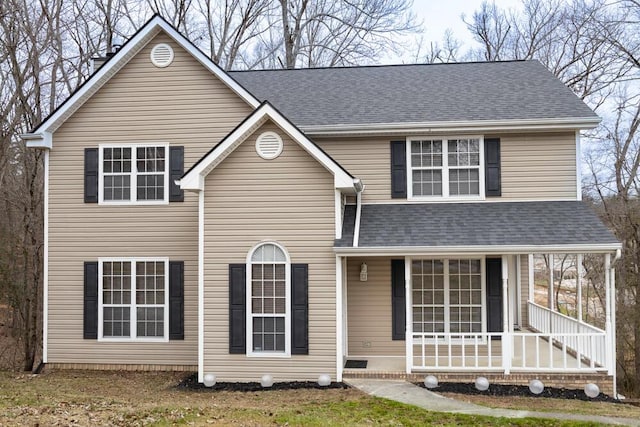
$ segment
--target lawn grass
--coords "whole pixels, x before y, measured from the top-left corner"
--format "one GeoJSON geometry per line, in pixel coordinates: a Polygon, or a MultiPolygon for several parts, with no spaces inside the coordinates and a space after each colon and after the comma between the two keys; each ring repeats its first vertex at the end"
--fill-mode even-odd
{"type": "Polygon", "coordinates": [[[354,389],[260,391],[256,392],[196,391],[174,388],[186,374],[181,373],[93,371],[55,371],[36,375],[25,375],[12,372],[0,372],[0,425],[89,425],[114,426],[228,425],[263,426],[267,425],[314,426],[352,425],[357,426],[489,425],[496,426],[576,426],[590,424],[536,419],[509,419],[431,412],[415,407],[369,396],[354,389]]]}
{"type": "Polygon", "coordinates": [[[640,419],[640,407],[622,402],[618,403],[591,401],[573,400],[551,398],[518,396],[512,396],[505,398],[475,394],[439,393],[443,396],[484,406],[496,408],[520,410],[533,410],[543,412],[558,412],[615,417],[620,417],[636,419],[640,419]]]}

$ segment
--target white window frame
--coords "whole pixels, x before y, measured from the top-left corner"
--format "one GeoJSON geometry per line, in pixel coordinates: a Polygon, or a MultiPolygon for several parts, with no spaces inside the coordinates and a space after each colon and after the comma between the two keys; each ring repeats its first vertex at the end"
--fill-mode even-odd
{"type": "MultiPolygon", "coordinates": [[[[123,257],[98,258],[98,341],[111,342],[169,342],[169,259],[165,257],[137,257],[133,258],[123,257]],[[164,262],[165,269],[164,314],[164,337],[137,337],[137,311],[138,305],[136,302],[136,262],[164,262]],[[130,337],[104,337],[103,334],[104,307],[103,302],[103,262],[131,262],[131,301],[129,305],[130,313],[130,337]]],[[[149,305],[145,304],[139,306],[147,306],[149,305]]],[[[122,304],[124,307],[128,304],[122,304]]]]}
{"type": "Polygon", "coordinates": [[[169,143],[137,143],[135,144],[99,144],[98,173],[98,204],[111,205],[163,205],[169,203],[169,174],[170,164],[169,143]],[[164,191],[164,198],[161,200],[137,200],[137,175],[149,175],[150,173],[143,172],[137,173],[136,148],[147,148],[149,147],[163,147],[165,151],[164,191]],[[104,200],[104,175],[103,164],[104,158],[103,154],[105,148],[131,148],[131,172],[129,173],[130,179],[130,200],[104,200]]]}
{"type": "MultiPolygon", "coordinates": [[[[450,334],[450,310],[451,306],[450,301],[450,267],[449,260],[480,260],[481,290],[481,332],[457,332],[454,334],[468,335],[483,334],[487,334],[487,322],[486,282],[486,256],[449,256],[445,257],[433,256],[421,256],[419,257],[413,257],[408,259],[410,273],[412,270],[412,265],[413,261],[430,260],[438,260],[443,261],[444,289],[444,301],[443,305],[444,309],[444,332],[440,333],[436,332],[430,333],[426,333],[435,335],[442,334],[450,334]]],[[[412,323],[411,328],[413,331],[413,309],[415,305],[415,301],[413,301],[413,292],[414,288],[413,279],[413,273],[409,278],[411,286],[411,315],[412,323]]],[[[465,306],[472,307],[470,304],[465,306]]],[[[415,341],[419,343],[422,341],[415,341]]],[[[458,303],[456,306],[460,306],[458,303]]]]}
{"type": "MultiPolygon", "coordinates": [[[[480,135],[462,135],[454,136],[431,135],[427,136],[406,137],[406,152],[407,198],[415,200],[442,201],[450,201],[485,200],[485,191],[484,136],[480,135]],[[454,166],[450,167],[448,160],[448,141],[457,139],[479,139],[479,195],[449,195],[449,174],[452,169],[467,169],[463,167],[454,166]],[[435,170],[442,170],[442,195],[436,195],[426,196],[413,194],[413,169],[411,159],[411,141],[428,141],[438,140],[442,140],[442,166],[429,168],[428,169],[435,170]]],[[[426,169],[428,168],[415,168],[418,169],[426,169]]]]}
{"type": "Polygon", "coordinates": [[[291,262],[289,254],[285,247],[277,242],[269,241],[263,241],[253,247],[248,253],[246,260],[246,341],[246,355],[249,357],[266,357],[287,358],[291,358],[291,262]],[[254,315],[252,311],[252,257],[255,251],[259,248],[267,245],[273,245],[282,250],[285,256],[285,313],[284,317],[285,321],[285,348],[284,352],[270,351],[253,351],[253,317],[281,317],[281,315],[274,316],[262,313],[254,315]]]}

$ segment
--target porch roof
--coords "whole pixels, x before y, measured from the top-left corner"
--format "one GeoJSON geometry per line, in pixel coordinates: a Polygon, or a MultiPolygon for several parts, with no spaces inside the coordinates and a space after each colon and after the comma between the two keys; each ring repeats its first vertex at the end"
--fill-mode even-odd
{"type": "MultiPolygon", "coordinates": [[[[521,202],[390,204],[362,204],[359,235],[357,249],[410,248],[446,249],[457,248],[468,250],[487,247],[506,248],[538,248],[563,247],[586,248],[591,247],[613,249],[619,248],[620,244],[591,208],[581,201],[533,201],[521,202]]],[[[345,208],[342,238],[335,241],[336,250],[354,247],[356,207],[348,204],[345,208]]]]}

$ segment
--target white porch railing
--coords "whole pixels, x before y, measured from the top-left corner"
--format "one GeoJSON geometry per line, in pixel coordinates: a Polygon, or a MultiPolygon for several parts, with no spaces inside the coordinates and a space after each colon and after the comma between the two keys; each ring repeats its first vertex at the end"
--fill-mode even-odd
{"type": "Polygon", "coordinates": [[[589,365],[596,366],[606,366],[607,355],[606,348],[606,332],[596,327],[577,320],[534,303],[530,301],[528,305],[529,323],[531,327],[543,334],[552,334],[555,342],[558,346],[566,346],[577,355],[579,355],[586,359],[589,365]]]}
{"type": "Polygon", "coordinates": [[[539,371],[546,372],[589,372],[606,370],[605,365],[598,363],[593,355],[604,356],[604,345],[606,341],[604,333],[542,333],[516,332],[507,333],[414,333],[411,360],[412,371],[443,371],[447,370],[464,371],[496,371],[508,373],[512,371],[525,372],[539,371]],[[574,339],[578,348],[571,348],[566,344],[574,339]]]}

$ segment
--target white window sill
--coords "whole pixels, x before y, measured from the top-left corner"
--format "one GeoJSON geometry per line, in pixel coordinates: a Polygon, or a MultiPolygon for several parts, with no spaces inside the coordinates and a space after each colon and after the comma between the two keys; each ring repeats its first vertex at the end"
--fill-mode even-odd
{"type": "Polygon", "coordinates": [[[247,357],[264,358],[275,358],[279,359],[286,358],[291,358],[291,354],[286,353],[274,352],[247,352],[246,355],[247,357]]]}
{"type": "Polygon", "coordinates": [[[120,338],[114,337],[115,338],[107,337],[99,337],[97,342],[103,342],[126,343],[164,343],[169,342],[169,339],[164,337],[152,338],[128,338],[124,337],[120,338]]]}
{"type": "Polygon", "coordinates": [[[165,205],[169,205],[169,201],[168,200],[164,201],[100,201],[97,205],[106,206],[132,206],[165,205]]]}

